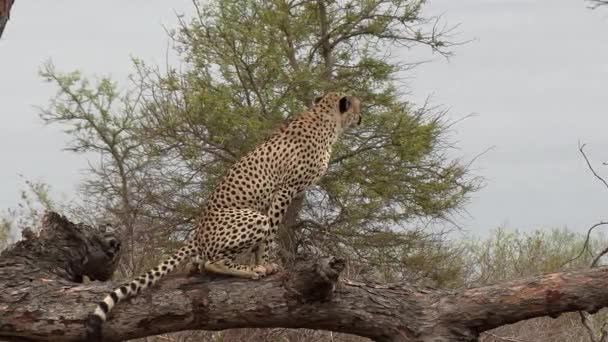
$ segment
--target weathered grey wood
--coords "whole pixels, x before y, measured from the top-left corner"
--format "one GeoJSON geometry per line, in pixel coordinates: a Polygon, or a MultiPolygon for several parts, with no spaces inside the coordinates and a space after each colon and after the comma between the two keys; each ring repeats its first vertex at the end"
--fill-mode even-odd
{"type": "MultiPolygon", "coordinates": [[[[337,278],[344,267],[344,260],[330,257],[313,260],[298,260],[294,269],[259,281],[200,275],[188,277],[177,275],[164,278],[158,286],[133,299],[120,303],[104,326],[104,334],[108,341],[114,341],[190,329],[216,330],[247,327],[253,328],[274,327],[324,329],[366,336],[378,341],[476,341],[480,332],[525,319],[580,310],[593,312],[608,305],[608,268],[585,269],[545,275],[462,291],[445,291],[402,284],[394,285],[356,282],[337,278]]],[[[41,262],[48,243],[37,241],[39,250],[30,257],[23,254],[25,245],[0,256],[0,340],[17,341],[70,341],[83,339],[85,318],[104,295],[116,286],[116,282],[84,284],[75,283],[87,269],[88,261],[79,266],[73,259],[97,255],[97,267],[102,269],[98,249],[109,248],[102,238],[79,226],[73,224],[69,234],[56,234],[71,241],[85,241],[86,248],[56,242],[56,247],[69,246],[79,252],[62,252],[51,261],[41,262]],[[85,231],[83,240],[75,239],[73,235],[85,231]]],[[[66,230],[57,223],[46,226],[62,231],[66,230]]],[[[64,226],[72,224],[63,220],[64,226]]]]}

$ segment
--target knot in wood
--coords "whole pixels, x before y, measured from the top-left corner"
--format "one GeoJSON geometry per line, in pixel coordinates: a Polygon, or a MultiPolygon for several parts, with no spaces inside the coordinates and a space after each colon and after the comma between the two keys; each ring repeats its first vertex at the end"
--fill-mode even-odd
{"type": "Polygon", "coordinates": [[[345,262],[343,259],[334,257],[327,257],[305,262],[298,264],[292,272],[286,285],[289,291],[296,297],[299,302],[327,301],[331,299],[335,291],[339,276],[345,267],[345,262]]]}

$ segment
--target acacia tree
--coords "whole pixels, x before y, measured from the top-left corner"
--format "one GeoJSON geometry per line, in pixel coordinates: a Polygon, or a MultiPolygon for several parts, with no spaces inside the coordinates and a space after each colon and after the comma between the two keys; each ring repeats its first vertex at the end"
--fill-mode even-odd
{"type": "Polygon", "coordinates": [[[421,11],[424,1],[224,1],[195,5],[195,16],[187,22],[184,18],[172,35],[185,64],[181,70],[171,69],[164,71],[135,60],[134,91],[121,97],[114,83],[103,79],[95,86],[76,74],[61,74],[52,69],[46,69],[43,76],[59,85],[58,95],[43,114],[45,121],[63,123],[75,138],[73,148],[79,151],[102,152],[103,174],[96,165],[85,192],[107,200],[106,207],[114,212],[136,212],[137,219],[118,218],[125,226],[141,220],[169,227],[176,238],[192,230],[192,223],[207,195],[227,167],[292,113],[304,110],[315,94],[328,90],[338,90],[356,94],[365,102],[364,126],[346,136],[335,150],[328,172],[319,185],[294,202],[286,216],[281,238],[283,261],[288,262],[296,252],[308,249],[346,256],[361,265],[376,266],[376,270],[401,277],[405,266],[410,277],[434,276],[441,281],[435,260],[449,260],[453,252],[442,248],[442,238],[423,230],[425,224],[434,220],[446,220],[464,204],[467,196],[479,183],[467,174],[466,164],[449,157],[445,133],[449,126],[441,113],[409,103],[395,79],[414,64],[388,57],[388,52],[424,44],[434,51],[448,54],[447,30],[439,30],[437,18],[422,18],[421,11]],[[419,256],[428,251],[434,251],[434,262],[419,256]]]}
{"type": "MultiPolygon", "coordinates": [[[[86,222],[92,223],[97,221],[99,217],[105,217],[121,225],[123,236],[125,257],[120,269],[124,275],[133,275],[148,265],[142,264],[146,256],[155,249],[148,236],[158,227],[153,220],[146,220],[146,216],[140,215],[140,209],[145,201],[143,189],[153,185],[148,173],[154,157],[143,149],[141,139],[136,133],[140,116],[138,107],[141,101],[141,91],[137,88],[121,93],[117,89],[116,83],[107,78],[101,78],[93,86],[78,72],[59,74],[51,63],[46,63],[40,75],[47,81],[54,83],[58,89],[56,97],[52,99],[48,109],[41,109],[41,117],[47,124],[56,123],[67,123],[64,130],[73,138],[66,149],[75,153],[85,153],[95,156],[100,161],[89,163],[89,176],[82,185],[83,196],[84,200],[81,205],[71,209],[72,214],[86,222]]],[[[163,224],[170,225],[167,220],[163,224]]]]}

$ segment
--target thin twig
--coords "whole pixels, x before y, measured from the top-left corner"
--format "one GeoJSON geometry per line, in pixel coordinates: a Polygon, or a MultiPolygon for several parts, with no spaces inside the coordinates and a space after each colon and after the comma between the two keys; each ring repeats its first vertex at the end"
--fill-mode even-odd
{"type": "MultiPolygon", "coordinates": [[[[584,244],[583,248],[579,254],[573,258],[563,263],[561,266],[562,267],[577,259],[582,256],[585,251],[589,251],[589,245],[591,232],[597,227],[603,225],[607,225],[608,222],[604,221],[600,221],[589,228],[584,244]]],[[[579,150],[586,162],[588,167],[595,177],[601,181],[606,187],[608,190],[608,182],[603,178],[597,174],[590,162],[584,150],[586,144],[581,144],[579,141],[579,150]]],[[[599,259],[607,253],[608,253],[608,247],[607,247],[596,257],[595,257],[590,267],[595,267],[599,261],[599,259]]]]}
{"type": "Polygon", "coordinates": [[[595,177],[601,181],[605,186],[608,190],[608,183],[604,178],[597,174],[597,173],[592,166],[587,156],[584,151],[584,146],[585,148],[586,144],[582,144],[582,146],[579,142],[579,150],[580,152],[583,156],[586,162],[588,167],[595,177]]]}
{"type": "MultiPolygon", "coordinates": [[[[565,262],[560,266],[562,267],[581,257],[585,251],[589,251],[589,245],[591,232],[597,227],[604,225],[608,225],[608,221],[602,221],[595,224],[588,229],[587,235],[582,249],[579,254],[571,259],[565,262]]],[[[608,251],[604,251],[597,257],[600,257],[606,253],[608,251]]],[[[595,266],[593,263],[591,266],[595,266]]],[[[595,264],[595,259],[594,262],[595,264]]]]}
{"type": "Polygon", "coordinates": [[[602,256],[603,257],[607,252],[608,254],[608,246],[602,250],[599,255],[595,257],[591,265],[591,267],[596,267],[598,263],[602,256]]]}
{"type": "MultiPolygon", "coordinates": [[[[587,331],[590,339],[593,342],[599,341],[595,336],[595,332],[591,326],[588,317],[588,313],[582,311],[578,311],[581,321],[581,322],[587,331]]],[[[585,144],[581,145],[579,141],[579,150],[586,162],[589,169],[597,179],[601,181],[608,190],[608,182],[595,171],[584,150],[585,144]]],[[[564,264],[564,265],[580,257],[589,247],[590,235],[593,229],[599,226],[608,224],[608,222],[601,221],[593,225],[588,231],[584,246],[579,255],[564,264]]],[[[608,245],[593,260],[590,267],[596,267],[600,260],[608,251],[608,245]]],[[[602,333],[599,342],[608,342],[608,334],[605,329],[606,325],[605,322],[601,330],[602,333]]]]}

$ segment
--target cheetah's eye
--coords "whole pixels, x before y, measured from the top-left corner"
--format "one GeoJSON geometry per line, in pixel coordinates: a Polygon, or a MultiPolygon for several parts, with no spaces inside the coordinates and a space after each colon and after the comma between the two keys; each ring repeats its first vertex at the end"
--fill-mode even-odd
{"type": "Polygon", "coordinates": [[[339,102],[339,109],[340,113],[344,113],[349,109],[350,105],[350,103],[347,97],[342,97],[339,102]]]}

